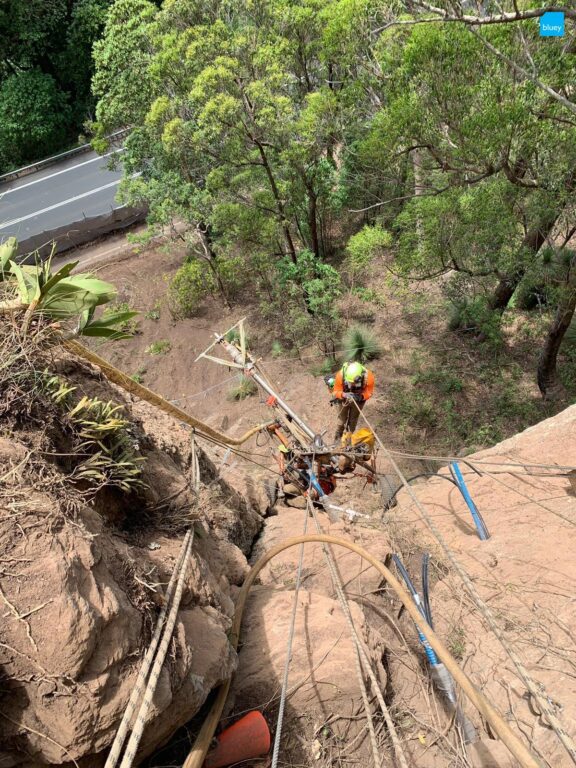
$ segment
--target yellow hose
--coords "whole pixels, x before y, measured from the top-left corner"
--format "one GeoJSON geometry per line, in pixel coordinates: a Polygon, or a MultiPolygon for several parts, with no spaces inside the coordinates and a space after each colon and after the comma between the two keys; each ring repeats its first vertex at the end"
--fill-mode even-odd
{"type": "Polygon", "coordinates": [[[108,379],[126,391],[144,400],[177,419],[196,429],[199,434],[230,446],[237,446],[242,444],[264,428],[267,424],[259,425],[249,430],[243,435],[237,438],[229,436],[214,429],[203,422],[196,419],[151,390],[135,381],[110,363],[75,340],[67,340],[62,343],[69,351],[98,367],[108,379]]]}
{"type": "MultiPolygon", "coordinates": [[[[408,593],[387,567],[358,544],[326,534],[311,534],[290,538],[273,547],[258,560],[251,570],[239,593],[230,638],[232,644],[235,650],[238,646],[242,618],[249,591],[260,571],[270,560],[286,549],[306,543],[319,542],[341,546],[359,554],[379,572],[401,601],[407,611],[456,682],[523,768],[542,768],[541,763],[534,758],[526,747],[514,733],[503,718],[491,705],[456,662],[444,644],[424,619],[408,593]]],[[[201,768],[215,731],[221,717],[231,684],[231,678],[222,685],[191,750],[186,759],[183,768],[201,768]]]]}

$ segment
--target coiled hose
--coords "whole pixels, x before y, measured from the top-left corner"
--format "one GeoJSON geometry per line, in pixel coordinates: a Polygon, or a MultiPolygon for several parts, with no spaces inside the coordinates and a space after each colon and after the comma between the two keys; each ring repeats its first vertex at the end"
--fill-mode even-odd
{"type": "MultiPolygon", "coordinates": [[[[249,592],[262,568],[277,555],[285,550],[298,545],[313,542],[320,542],[344,547],[358,554],[378,571],[394,591],[417,626],[456,682],[523,768],[543,768],[540,763],[514,733],[506,722],[476,687],[467,675],[459,666],[441,640],[428,625],[409,594],[388,568],[362,547],[352,542],[326,534],[311,534],[289,538],[273,547],[258,560],[251,570],[239,593],[230,638],[231,643],[235,649],[238,647],[242,618],[249,592]]],[[[231,685],[231,678],[222,685],[191,750],[186,759],[183,768],[201,768],[219,722],[231,685]]]]}

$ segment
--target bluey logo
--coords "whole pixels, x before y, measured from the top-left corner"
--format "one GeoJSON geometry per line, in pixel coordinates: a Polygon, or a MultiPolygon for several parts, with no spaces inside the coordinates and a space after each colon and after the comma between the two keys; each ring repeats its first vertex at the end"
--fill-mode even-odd
{"type": "Polygon", "coordinates": [[[545,12],[540,18],[540,36],[564,36],[564,29],[565,21],[563,12],[545,12]]]}

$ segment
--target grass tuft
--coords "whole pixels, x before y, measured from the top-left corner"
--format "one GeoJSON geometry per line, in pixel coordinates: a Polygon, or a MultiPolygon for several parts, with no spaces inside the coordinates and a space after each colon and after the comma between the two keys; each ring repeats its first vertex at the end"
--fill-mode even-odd
{"type": "Polygon", "coordinates": [[[346,359],[350,361],[357,361],[363,363],[380,357],[382,350],[375,332],[365,326],[359,324],[350,327],[345,333],[342,339],[342,345],[346,359]]]}
{"type": "Polygon", "coordinates": [[[162,355],[168,353],[171,349],[171,343],[166,340],[160,340],[150,344],[146,350],[149,354],[154,355],[162,355]]]}
{"type": "Polygon", "coordinates": [[[257,386],[251,377],[242,376],[239,384],[231,389],[227,398],[234,401],[240,401],[256,394],[257,390],[257,386]]]}

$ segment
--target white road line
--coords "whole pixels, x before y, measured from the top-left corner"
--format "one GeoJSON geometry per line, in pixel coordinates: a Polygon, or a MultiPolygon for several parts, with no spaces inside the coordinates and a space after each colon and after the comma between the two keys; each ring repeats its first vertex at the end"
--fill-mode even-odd
{"type": "Polygon", "coordinates": [[[103,159],[112,155],[125,151],[125,147],[119,149],[101,156],[100,155],[87,161],[74,165],[69,168],[64,169],[43,177],[6,191],[4,192],[0,191],[0,198],[4,196],[27,188],[31,186],[48,180],[60,175],[71,171],[103,159]]]}
{"type": "Polygon", "coordinates": [[[35,217],[54,210],[79,200],[90,196],[99,192],[119,185],[122,179],[120,179],[100,187],[75,196],[66,200],[19,218],[6,222],[0,223],[0,230],[13,226],[35,217]]]}

